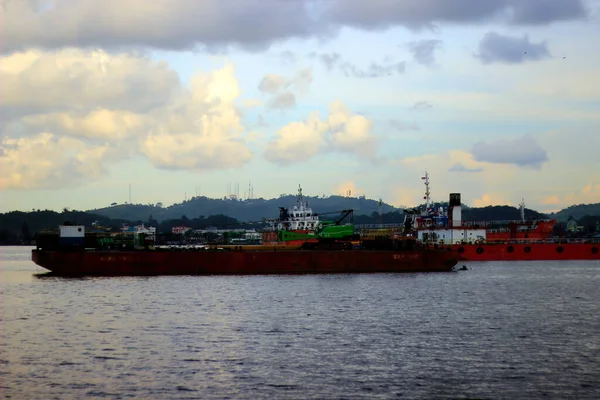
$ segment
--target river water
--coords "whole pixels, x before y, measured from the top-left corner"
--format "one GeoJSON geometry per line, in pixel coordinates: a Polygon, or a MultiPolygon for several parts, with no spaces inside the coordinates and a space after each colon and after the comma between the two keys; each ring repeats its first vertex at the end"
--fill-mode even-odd
{"type": "Polygon", "coordinates": [[[0,247],[0,397],[18,399],[142,398],[147,399],[394,399],[480,398],[501,399],[596,399],[600,398],[600,262],[467,263],[469,270],[450,273],[273,276],[149,277],[67,279],[43,276],[44,270],[31,263],[29,247],[0,247]]]}

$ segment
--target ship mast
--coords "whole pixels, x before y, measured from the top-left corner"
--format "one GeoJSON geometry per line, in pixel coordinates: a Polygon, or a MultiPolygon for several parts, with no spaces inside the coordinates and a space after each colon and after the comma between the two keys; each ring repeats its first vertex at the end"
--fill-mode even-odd
{"type": "Polygon", "coordinates": [[[524,198],[522,198],[522,201],[519,206],[520,206],[520,208],[521,222],[525,223],[525,207],[524,198]]]}
{"type": "Polygon", "coordinates": [[[429,180],[429,176],[428,172],[425,172],[425,176],[420,179],[426,180],[424,181],[426,189],[425,194],[424,200],[425,198],[425,211],[426,215],[429,211],[430,205],[430,191],[429,180]]]}

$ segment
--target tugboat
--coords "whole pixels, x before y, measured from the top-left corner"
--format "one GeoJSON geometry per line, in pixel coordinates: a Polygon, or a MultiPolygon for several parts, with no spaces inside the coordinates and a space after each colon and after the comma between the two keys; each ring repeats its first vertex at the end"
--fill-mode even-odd
{"type": "Polygon", "coordinates": [[[270,230],[275,231],[279,231],[284,230],[305,233],[313,232],[319,222],[319,218],[308,205],[308,201],[304,199],[301,186],[299,184],[296,203],[291,210],[284,207],[279,207],[279,219],[272,219],[267,221],[270,225],[270,230]]]}
{"type": "Polygon", "coordinates": [[[267,220],[268,228],[262,233],[262,240],[263,244],[286,246],[300,246],[306,242],[317,242],[314,234],[315,230],[320,224],[319,216],[310,208],[302,193],[302,189],[299,184],[296,203],[291,210],[285,207],[279,207],[279,218],[267,220]]]}

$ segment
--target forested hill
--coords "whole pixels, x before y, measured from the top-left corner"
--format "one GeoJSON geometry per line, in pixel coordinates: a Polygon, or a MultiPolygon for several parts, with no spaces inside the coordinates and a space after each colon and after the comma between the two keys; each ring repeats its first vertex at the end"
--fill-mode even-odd
{"type": "MultiPolygon", "coordinates": [[[[507,220],[521,220],[521,214],[518,208],[510,206],[486,206],[488,207],[476,208],[466,208],[463,212],[463,219],[469,221],[484,221],[507,220]]],[[[525,208],[525,219],[544,219],[548,218],[548,215],[537,212],[537,211],[525,208]]]]}
{"type": "MultiPolygon", "coordinates": [[[[165,220],[179,218],[185,216],[190,219],[202,216],[219,215],[226,215],[241,221],[259,221],[265,218],[277,218],[279,214],[279,207],[292,208],[297,202],[296,196],[288,195],[268,200],[262,198],[242,201],[235,200],[213,199],[202,196],[196,197],[184,202],[167,207],[159,207],[151,205],[118,205],[100,209],[90,210],[88,212],[112,218],[125,218],[133,220],[147,220],[150,215],[159,222],[165,220]]],[[[370,215],[374,212],[379,212],[378,201],[364,198],[346,197],[341,196],[319,197],[306,197],[309,206],[317,213],[333,212],[348,209],[353,209],[356,215],[370,215]]],[[[398,209],[386,203],[382,203],[382,212],[387,213],[398,209]]]]}
{"type": "Polygon", "coordinates": [[[586,204],[574,205],[560,211],[556,213],[550,214],[550,216],[560,222],[566,222],[571,218],[577,220],[579,220],[587,216],[591,217],[600,216],[600,202],[595,204],[586,204]]]}
{"type": "MultiPolygon", "coordinates": [[[[290,195],[271,200],[259,199],[244,201],[210,199],[203,197],[197,197],[185,202],[167,207],[127,204],[89,211],[68,211],[58,212],[47,210],[40,210],[29,212],[16,211],[0,214],[0,244],[18,244],[43,229],[55,229],[67,220],[90,227],[94,221],[105,227],[111,227],[116,231],[124,224],[134,224],[143,223],[158,227],[162,231],[169,231],[171,227],[184,225],[197,229],[208,227],[228,228],[245,227],[261,228],[265,225],[258,223],[248,224],[249,221],[256,222],[266,218],[276,218],[280,207],[293,207],[296,203],[296,196],[290,195]]],[[[355,224],[399,223],[403,221],[403,209],[397,209],[388,204],[382,204],[383,214],[380,218],[378,201],[361,198],[353,198],[338,196],[326,198],[309,197],[308,202],[315,212],[320,213],[332,212],[348,209],[355,209],[355,224]]],[[[566,222],[571,216],[581,225],[590,226],[595,224],[600,216],[600,204],[572,206],[555,214],[545,215],[534,210],[526,209],[526,219],[556,218],[559,222],[566,222]]],[[[463,205],[463,220],[468,221],[487,220],[485,221],[516,220],[520,219],[520,210],[510,206],[492,206],[480,208],[473,208],[463,205]]],[[[447,203],[435,203],[434,208],[447,207],[447,203]]]]}

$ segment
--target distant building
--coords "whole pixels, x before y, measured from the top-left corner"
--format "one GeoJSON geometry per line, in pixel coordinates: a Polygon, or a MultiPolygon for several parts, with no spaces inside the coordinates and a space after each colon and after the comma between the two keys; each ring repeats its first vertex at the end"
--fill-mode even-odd
{"type": "Polygon", "coordinates": [[[572,232],[581,232],[585,230],[585,228],[586,227],[577,225],[577,221],[573,220],[571,220],[567,222],[567,231],[572,232]]]}
{"type": "Polygon", "coordinates": [[[172,233],[175,234],[184,234],[188,231],[192,229],[193,228],[182,226],[177,226],[172,228],[172,233]]]}

